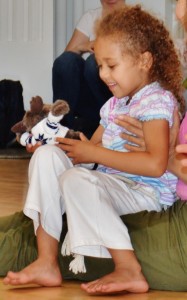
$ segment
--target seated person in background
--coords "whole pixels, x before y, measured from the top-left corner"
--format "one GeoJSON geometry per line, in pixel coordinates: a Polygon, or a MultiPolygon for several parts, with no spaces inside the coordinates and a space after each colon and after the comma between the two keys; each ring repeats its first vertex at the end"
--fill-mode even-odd
{"type": "Polygon", "coordinates": [[[108,88],[99,77],[98,69],[95,61],[93,45],[94,39],[95,39],[94,32],[95,21],[114,10],[124,6],[126,2],[123,0],[101,0],[102,7],[91,10],[84,14],[78,23],[70,40],[64,51],[54,62],[52,74],[53,94],[53,101],[60,99],[64,99],[69,103],[71,112],[63,119],[63,125],[75,130],[82,131],[89,139],[99,124],[99,111],[101,107],[112,95],[108,88]]]}

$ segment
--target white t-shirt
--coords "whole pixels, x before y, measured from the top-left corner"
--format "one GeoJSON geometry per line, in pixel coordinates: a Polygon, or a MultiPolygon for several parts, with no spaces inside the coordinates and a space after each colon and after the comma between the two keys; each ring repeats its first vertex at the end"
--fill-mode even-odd
{"type": "Polygon", "coordinates": [[[88,11],[82,16],[77,25],[76,28],[78,30],[84,34],[88,37],[89,37],[90,42],[91,41],[95,39],[95,35],[94,30],[95,21],[101,17],[102,13],[102,7],[94,9],[88,11]]]}

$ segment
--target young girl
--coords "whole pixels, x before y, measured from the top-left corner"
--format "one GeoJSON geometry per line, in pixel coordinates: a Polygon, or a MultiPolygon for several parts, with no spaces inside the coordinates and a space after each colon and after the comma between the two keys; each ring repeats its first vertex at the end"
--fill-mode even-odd
{"type": "Polygon", "coordinates": [[[82,284],[82,288],[90,294],[119,292],[124,291],[139,293],[147,292],[149,287],[136,257],[126,228],[121,220],[120,216],[126,214],[133,213],[143,210],[152,210],[161,211],[164,206],[172,205],[176,198],[175,194],[177,178],[166,170],[168,158],[169,140],[169,131],[173,121],[173,112],[178,103],[183,108],[183,100],[180,94],[181,78],[180,65],[171,39],[168,32],[161,22],[137,6],[117,11],[105,17],[97,27],[97,37],[94,48],[101,78],[108,86],[114,95],[103,107],[101,113],[101,124],[89,142],[81,135],[82,141],[59,139],[61,143],[59,147],[49,146],[40,147],[35,153],[31,161],[29,172],[30,185],[24,211],[26,215],[33,219],[38,243],[38,259],[19,273],[9,272],[4,280],[4,284],[16,284],[35,283],[47,286],[55,286],[61,284],[62,279],[58,264],[58,247],[62,226],[62,214],[66,211],[67,215],[71,253],[100,257],[112,257],[115,265],[114,271],[110,274],[93,282],[82,284]],[[115,119],[120,112],[137,118],[143,122],[143,132],[145,137],[146,151],[137,153],[131,152],[125,152],[118,137],[118,127],[115,123],[115,119]],[[96,171],[72,166],[75,164],[93,162],[99,164],[96,171]]]}

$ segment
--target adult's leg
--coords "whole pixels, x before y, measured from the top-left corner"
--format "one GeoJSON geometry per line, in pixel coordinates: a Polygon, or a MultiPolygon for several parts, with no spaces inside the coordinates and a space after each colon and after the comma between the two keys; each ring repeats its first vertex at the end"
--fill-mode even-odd
{"type": "Polygon", "coordinates": [[[148,285],[141,271],[141,268],[134,254],[129,235],[126,227],[119,216],[123,214],[134,213],[146,209],[160,211],[161,207],[156,198],[154,190],[151,188],[142,189],[132,188],[120,180],[113,176],[94,171],[90,171],[82,168],[77,168],[67,171],[62,175],[60,180],[62,193],[63,198],[66,204],[66,211],[68,219],[68,226],[70,238],[71,252],[88,256],[103,257],[112,257],[115,264],[115,271],[95,282],[82,285],[83,289],[90,293],[102,292],[103,293],[123,291],[138,292],[138,293],[147,291],[148,285]],[[76,198],[75,195],[74,190],[76,190],[76,198]],[[89,190],[89,197],[87,192],[89,190]]]}
{"type": "Polygon", "coordinates": [[[83,87],[81,90],[81,98],[79,104],[77,108],[78,115],[82,117],[83,127],[83,131],[89,139],[95,131],[99,124],[100,118],[100,110],[103,105],[112,95],[108,88],[101,80],[99,76],[98,69],[96,63],[95,58],[93,54],[92,54],[85,60],[84,73],[83,87]]]}
{"type": "Polygon", "coordinates": [[[66,126],[72,129],[83,132],[88,138],[90,138],[99,124],[99,113],[98,108],[94,100],[93,94],[84,78],[84,73],[85,61],[80,55],[73,52],[68,51],[63,53],[54,61],[52,74],[53,94],[53,101],[60,99],[65,99],[69,103],[70,107],[70,113],[63,118],[61,124],[66,126]]]}
{"type": "Polygon", "coordinates": [[[58,147],[45,145],[37,149],[32,158],[29,167],[29,188],[24,209],[24,213],[32,219],[34,223],[35,231],[37,236],[38,252],[38,259],[21,271],[17,273],[12,272],[8,272],[7,276],[4,280],[4,284],[11,284],[15,285],[19,284],[34,283],[46,286],[53,286],[60,285],[62,280],[58,262],[58,242],[59,242],[62,229],[62,216],[65,211],[59,188],[58,177],[67,169],[73,167],[72,163],[63,152],[58,147]]]}
{"type": "Polygon", "coordinates": [[[83,77],[85,60],[80,55],[73,52],[68,51],[61,54],[54,62],[52,72],[53,99],[54,102],[58,99],[64,99],[69,103],[70,107],[70,113],[66,116],[65,116],[63,120],[63,124],[65,124],[72,129],[74,126],[74,118],[76,115],[76,109],[78,104],[80,100],[80,93],[81,93],[83,77]]]}
{"type": "Polygon", "coordinates": [[[107,100],[111,97],[112,97],[112,94],[104,82],[100,79],[98,66],[97,65],[94,54],[92,54],[86,59],[85,63],[84,72],[84,76],[85,80],[91,91],[94,97],[95,103],[96,101],[98,112],[100,109],[107,100]]]}

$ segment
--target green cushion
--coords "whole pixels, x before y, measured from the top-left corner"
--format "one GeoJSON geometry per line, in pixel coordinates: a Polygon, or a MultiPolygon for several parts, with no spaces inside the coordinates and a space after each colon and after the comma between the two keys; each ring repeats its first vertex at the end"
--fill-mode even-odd
{"type": "Polygon", "coordinates": [[[142,267],[143,272],[148,281],[151,288],[161,290],[187,291],[187,203],[178,200],[171,208],[164,212],[142,212],[132,215],[123,216],[122,218],[128,227],[132,243],[134,247],[136,255],[142,267]]]}
{"type": "MultiPolygon", "coordinates": [[[[123,222],[127,225],[129,232],[135,251],[137,257],[142,267],[143,272],[149,283],[150,288],[161,290],[187,291],[187,203],[179,201],[166,211],[159,212],[150,212],[144,211],[139,213],[122,216],[123,222]]],[[[34,235],[32,221],[23,215],[23,213],[17,213],[10,217],[0,218],[0,276],[5,276],[8,270],[18,271],[36,259],[37,253],[36,239],[34,235]]],[[[85,261],[87,273],[80,273],[76,275],[69,271],[69,263],[72,257],[62,257],[60,253],[61,245],[67,230],[66,225],[63,230],[59,247],[59,261],[62,274],[64,279],[75,279],[83,281],[91,281],[112,271],[114,267],[112,259],[101,259],[85,257],[85,261]]]]}

